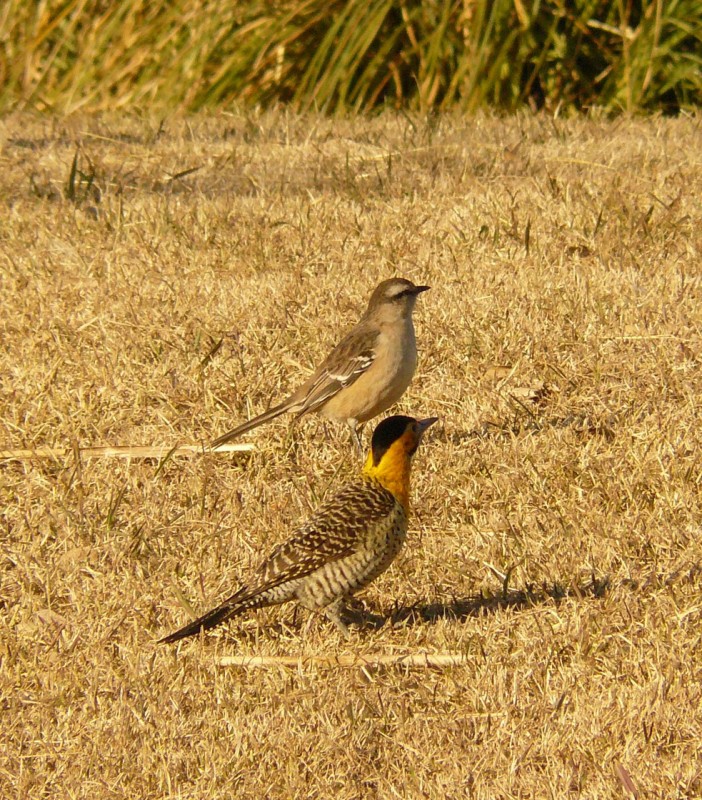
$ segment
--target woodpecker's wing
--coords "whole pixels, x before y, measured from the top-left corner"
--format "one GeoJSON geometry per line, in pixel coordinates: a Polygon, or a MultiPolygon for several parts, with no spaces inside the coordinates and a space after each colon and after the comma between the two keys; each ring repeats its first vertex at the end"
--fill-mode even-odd
{"type": "Polygon", "coordinates": [[[308,576],[328,563],[348,557],[363,545],[367,532],[391,513],[397,502],[390,492],[378,486],[369,491],[369,487],[362,483],[354,483],[346,486],[333,498],[323,505],[307,523],[290,539],[277,547],[261,565],[252,579],[236,598],[241,602],[288,582],[308,576]]]}
{"type": "Polygon", "coordinates": [[[290,409],[295,404],[301,414],[316,410],[335,394],[354,383],[361,375],[367,371],[376,359],[379,329],[359,326],[351,331],[332,351],[317,370],[295,394],[291,400],[290,409]]]}

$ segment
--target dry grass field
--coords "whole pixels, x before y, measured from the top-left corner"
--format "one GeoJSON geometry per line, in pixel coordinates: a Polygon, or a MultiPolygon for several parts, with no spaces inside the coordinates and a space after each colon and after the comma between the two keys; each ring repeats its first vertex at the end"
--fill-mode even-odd
{"type": "Polygon", "coordinates": [[[340,122],[278,113],[183,120],[5,118],[0,123],[0,449],[66,448],[61,455],[0,460],[0,682],[2,721],[0,795],[4,798],[662,798],[702,797],[702,539],[700,398],[702,394],[702,133],[699,116],[675,119],[419,118],[388,116],[340,122]],[[414,461],[412,522],[406,548],[389,571],[358,598],[369,620],[346,643],[331,624],[288,606],[250,614],[210,634],[168,647],[154,642],[215,602],[360,466],[344,430],[311,417],[293,426],[284,418],[248,434],[254,453],[174,455],[164,460],[87,457],[87,446],[205,443],[293,388],[356,319],[378,280],[399,274],[434,287],[417,304],[420,368],[399,409],[439,417],[414,461]],[[421,654],[461,656],[444,665],[387,663],[389,657],[421,654]],[[266,665],[223,666],[222,656],[269,656],[266,665]]]}

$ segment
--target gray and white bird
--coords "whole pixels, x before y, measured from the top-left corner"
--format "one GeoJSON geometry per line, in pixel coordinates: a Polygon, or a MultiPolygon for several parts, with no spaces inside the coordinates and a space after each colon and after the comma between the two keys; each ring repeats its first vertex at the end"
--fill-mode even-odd
{"type": "Polygon", "coordinates": [[[371,295],[366,311],[360,320],[332,351],[308,380],[287,399],[216,439],[211,445],[213,449],[285,413],[294,413],[297,419],[314,410],[327,419],[344,422],[350,427],[354,441],[360,450],[359,430],[364,423],[385,411],[400,399],[412,380],[417,364],[417,349],[412,315],[418,295],[431,287],[415,284],[405,278],[391,278],[380,283],[371,295]]]}

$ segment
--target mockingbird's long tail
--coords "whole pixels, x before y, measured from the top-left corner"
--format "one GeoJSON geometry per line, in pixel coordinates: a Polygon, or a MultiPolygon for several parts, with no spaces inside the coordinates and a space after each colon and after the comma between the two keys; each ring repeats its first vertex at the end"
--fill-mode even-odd
{"type": "Polygon", "coordinates": [[[265,412],[242,424],[221,436],[212,443],[210,447],[213,450],[237,437],[242,434],[259,426],[281,415],[290,409],[290,402],[286,400],[282,403],[269,409],[265,412]]]}

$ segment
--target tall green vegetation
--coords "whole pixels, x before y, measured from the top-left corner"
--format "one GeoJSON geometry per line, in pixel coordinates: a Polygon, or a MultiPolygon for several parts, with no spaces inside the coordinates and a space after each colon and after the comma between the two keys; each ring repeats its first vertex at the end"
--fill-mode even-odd
{"type": "Polygon", "coordinates": [[[173,0],[164,4],[143,0],[7,0],[0,10],[0,110],[16,107],[101,110],[145,105],[157,110],[218,108],[232,103],[265,104],[286,101],[301,109],[317,108],[333,114],[372,109],[387,104],[424,110],[489,106],[510,111],[524,105],[582,109],[598,105],[611,112],[661,109],[670,112],[702,102],[702,3],[698,0],[328,0],[294,0],[237,2],[230,0],[173,0]]]}

